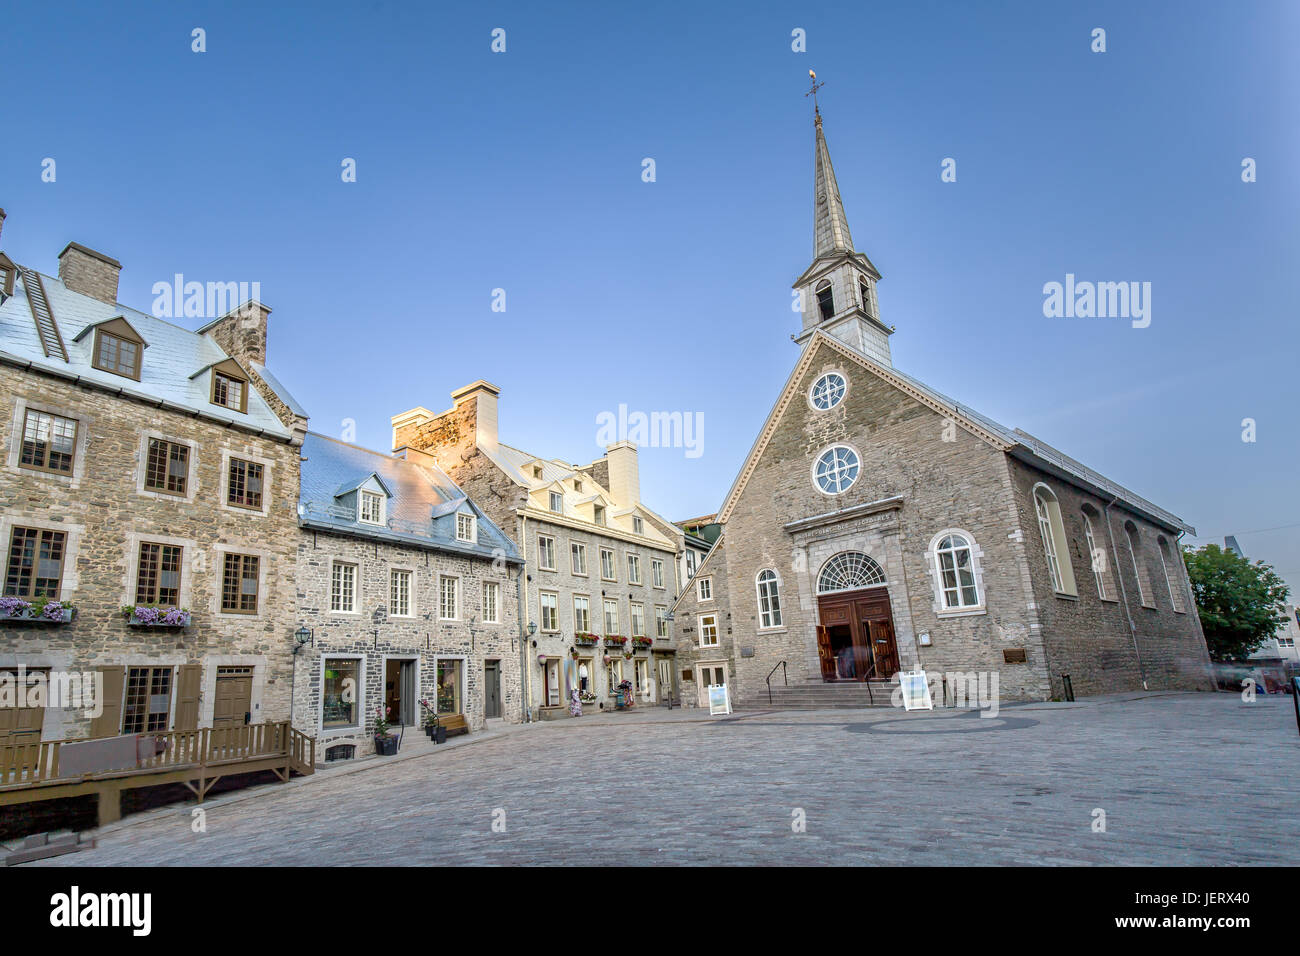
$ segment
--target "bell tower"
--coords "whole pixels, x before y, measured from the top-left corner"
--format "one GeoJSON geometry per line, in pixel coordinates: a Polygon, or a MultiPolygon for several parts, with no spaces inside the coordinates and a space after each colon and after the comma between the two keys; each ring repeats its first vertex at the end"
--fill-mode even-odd
{"type": "Polygon", "coordinates": [[[882,276],[864,253],[855,251],[824,134],[819,106],[815,108],[814,243],[814,260],[792,287],[800,292],[802,328],[795,340],[800,346],[819,328],[878,362],[893,367],[888,338],[894,330],[880,321],[875,286],[882,276]]]}

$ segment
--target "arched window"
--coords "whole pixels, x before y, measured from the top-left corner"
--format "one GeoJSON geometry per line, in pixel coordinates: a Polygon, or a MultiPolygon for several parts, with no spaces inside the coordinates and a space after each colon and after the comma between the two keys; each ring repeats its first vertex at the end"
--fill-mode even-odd
{"type": "Polygon", "coordinates": [[[775,571],[771,569],[764,569],[759,572],[756,580],[760,621],[759,628],[774,628],[782,626],[782,615],[779,594],[779,583],[775,571]]]}
{"type": "Polygon", "coordinates": [[[842,493],[854,484],[860,474],[860,459],[853,449],[845,445],[835,445],[823,452],[814,462],[813,475],[815,486],[825,494],[833,495],[842,493]]]}
{"type": "Polygon", "coordinates": [[[830,558],[823,567],[818,577],[817,590],[819,594],[850,590],[886,584],[884,571],[874,559],[860,552],[842,552],[830,558]]]}
{"type": "Polygon", "coordinates": [[[970,537],[960,531],[940,532],[931,543],[932,563],[936,576],[938,603],[937,610],[965,610],[982,606],[980,583],[977,578],[976,554],[970,537]]]}
{"type": "Polygon", "coordinates": [[[1181,589],[1175,586],[1173,577],[1171,577],[1170,566],[1172,558],[1168,541],[1161,535],[1158,539],[1159,551],[1164,575],[1169,594],[1172,608],[1175,612],[1184,613],[1185,607],[1182,597],[1181,589]]]}
{"type": "Polygon", "coordinates": [[[831,284],[829,280],[823,280],[814,288],[822,321],[831,318],[835,313],[833,293],[831,284]]]}
{"type": "Polygon", "coordinates": [[[865,277],[859,277],[859,288],[862,306],[863,310],[869,314],[874,316],[874,311],[871,300],[870,287],[865,277]]]}
{"type": "Polygon", "coordinates": [[[1101,600],[1113,600],[1108,553],[1103,545],[1099,545],[1095,535],[1092,518],[1096,517],[1100,521],[1105,520],[1090,506],[1086,505],[1081,509],[1086,543],[1089,555],[1090,566],[1093,572],[1098,595],[1101,600]]]}
{"type": "Polygon", "coordinates": [[[1063,594],[1073,595],[1077,594],[1068,552],[1066,548],[1066,539],[1059,504],[1055,495],[1046,485],[1038,484],[1033,489],[1034,502],[1047,565],[1054,590],[1063,594]]]}
{"type": "Polygon", "coordinates": [[[1154,597],[1145,563],[1140,557],[1141,553],[1141,544],[1140,537],[1135,524],[1130,520],[1125,523],[1126,538],[1138,588],[1140,603],[1146,607],[1155,608],[1154,597]]]}
{"type": "Polygon", "coordinates": [[[818,377],[810,390],[809,397],[810,403],[814,409],[821,411],[829,410],[839,404],[846,392],[846,381],[843,375],[837,372],[829,372],[818,377]]]}

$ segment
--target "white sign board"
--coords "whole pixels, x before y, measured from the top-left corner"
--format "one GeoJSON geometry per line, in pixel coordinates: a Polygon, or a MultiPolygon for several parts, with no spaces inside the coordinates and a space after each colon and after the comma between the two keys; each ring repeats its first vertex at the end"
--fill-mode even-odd
{"type": "Polygon", "coordinates": [[[708,685],[707,690],[710,715],[730,714],[732,712],[727,685],[708,685]]]}
{"type": "Polygon", "coordinates": [[[933,705],[929,690],[926,674],[923,670],[914,672],[899,672],[899,680],[904,706],[907,711],[923,709],[932,710],[933,705]]]}

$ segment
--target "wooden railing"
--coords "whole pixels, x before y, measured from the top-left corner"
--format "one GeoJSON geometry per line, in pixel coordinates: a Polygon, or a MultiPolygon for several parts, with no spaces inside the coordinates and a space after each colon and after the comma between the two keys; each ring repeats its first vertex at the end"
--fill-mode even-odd
{"type": "MultiPolygon", "coordinates": [[[[286,756],[294,769],[304,773],[313,773],[315,761],[315,739],[293,728],[288,721],[182,731],[158,732],[142,735],[163,742],[165,746],[156,755],[142,759],[136,768],[105,773],[123,774],[155,772],[192,766],[208,767],[232,764],[278,755],[286,756]]],[[[0,745],[0,786],[28,785],[60,779],[59,756],[64,741],[48,741],[39,743],[0,745]]]]}

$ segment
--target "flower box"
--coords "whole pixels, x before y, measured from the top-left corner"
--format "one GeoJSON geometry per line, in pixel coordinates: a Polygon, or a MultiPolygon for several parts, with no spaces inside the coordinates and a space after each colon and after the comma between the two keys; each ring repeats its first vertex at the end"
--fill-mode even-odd
{"type": "Polygon", "coordinates": [[[0,620],[15,623],[23,623],[57,625],[71,623],[75,618],[77,609],[67,604],[53,601],[36,604],[14,597],[0,598],[0,620]]]}
{"type": "Polygon", "coordinates": [[[620,647],[627,643],[627,638],[622,636],[614,635],[607,635],[604,639],[607,646],[612,647],[620,647]]]}
{"type": "Polygon", "coordinates": [[[579,646],[588,647],[596,646],[599,640],[599,635],[580,633],[575,635],[575,645],[579,646]]]}
{"type": "Polygon", "coordinates": [[[183,629],[191,624],[191,613],[186,609],[170,606],[136,605],[123,607],[122,612],[129,626],[135,627],[183,629]]]}

